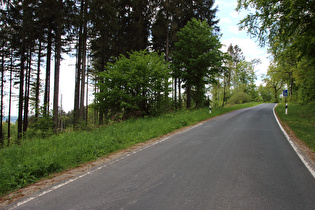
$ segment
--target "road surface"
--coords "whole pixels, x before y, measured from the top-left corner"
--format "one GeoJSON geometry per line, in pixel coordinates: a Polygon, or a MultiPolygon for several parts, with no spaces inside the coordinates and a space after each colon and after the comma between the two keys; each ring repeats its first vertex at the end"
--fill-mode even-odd
{"type": "Polygon", "coordinates": [[[10,206],[16,209],[132,209],[263,209],[315,209],[315,179],[303,164],[294,151],[279,128],[272,111],[275,104],[263,104],[255,107],[239,110],[214,118],[185,132],[175,135],[148,148],[127,155],[104,165],[83,176],[55,186],[55,188],[46,189],[35,196],[10,206]]]}

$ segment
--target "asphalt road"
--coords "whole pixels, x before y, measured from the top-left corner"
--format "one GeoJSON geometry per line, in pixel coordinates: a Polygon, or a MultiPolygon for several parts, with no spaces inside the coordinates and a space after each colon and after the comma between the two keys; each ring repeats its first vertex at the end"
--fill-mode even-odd
{"type": "Polygon", "coordinates": [[[41,192],[43,194],[17,207],[11,206],[17,209],[135,209],[253,209],[315,209],[315,179],[303,164],[288,142],[277,124],[272,111],[274,104],[263,104],[256,107],[235,111],[210,120],[185,132],[172,136],[166,140],[140,151],[127,155],[120,159],[107,164],[82,177],[58,187],[41,192]]]}

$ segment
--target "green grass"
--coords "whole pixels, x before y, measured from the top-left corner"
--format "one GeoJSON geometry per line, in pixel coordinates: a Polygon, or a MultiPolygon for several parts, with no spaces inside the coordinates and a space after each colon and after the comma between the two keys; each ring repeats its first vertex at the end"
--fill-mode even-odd
{"type": "Polygon", "coordinates": [[[230,107],[213,109],[211,116],[207,108],[197,110],[181,111],[170,113],[157,117],[152,117],[133,119],[111,125],[105,126],[89,132],[85,131],[66,133],[61,134],[42,139],[34,139],[23,142],[22,145],[12,145],[0,150],[0,195],[3,195],[11,191],[28,185],[35,182],[41,178],[46,177],[51,174],[68,169],[89,161],[95,160],[99,157],[104,156],[116,151],[127,148],[133,145],[171,132],[175,130],[224,113],[238,109],[258,105],[253,103],[249,103],[230,107]]]}
{"type": "Polygon", "coordinates": [[[313,150],[315,153],[315,103],[311,103],[307,105],[300,105],[296,103],[289,103],[288,106],[288,115],[285,115],[285,104],[282,103],[277,106],[275,110],[281,121],[288,125],[293,131],[298,138],[305,142],[307,146],[313,150]]]}

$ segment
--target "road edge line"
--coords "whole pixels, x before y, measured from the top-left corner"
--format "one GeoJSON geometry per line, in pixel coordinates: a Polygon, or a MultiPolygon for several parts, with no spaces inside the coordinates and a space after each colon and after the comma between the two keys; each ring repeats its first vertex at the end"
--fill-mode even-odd
{"type": "Polygon", "coordinates": [[[309,162],[308,158],[306,157],[302,151],[298,148],[294,142],[287,133],[281,124],[275,112],[275,109],[278,104],[276,104],[273,108],[273,113],[276,120],[281,130],[288,141],[298,156],[309,171],[313,177],[314,179],[315,177],[315,171],[314,166],[310,163],[309,162]]]}
{"type": "Polygon", "coordinates": [[[8,205],[7,208],[8,210],[12,210],[21,206],[35,199],[45,195],[62,187],[82,178],[92,173],[96,172],[113,164],[117,162],[121,161],[142,151],[150,148],[156,145],[168,140],[172,137],[176,135],[182,134],[191,130],[204,124],[204,120],[193,125],[185,127],[181,130],[170,135],[153,142],[146,145],[135,150],[129,152],[108,162],[101,164],[98,166],[96,166],[85,172],[80,175],[67,179],[52,186],[42,190],[36,193],[36,192],[32,195],[23,199],[23,197],[21,200],[8,205]]]}

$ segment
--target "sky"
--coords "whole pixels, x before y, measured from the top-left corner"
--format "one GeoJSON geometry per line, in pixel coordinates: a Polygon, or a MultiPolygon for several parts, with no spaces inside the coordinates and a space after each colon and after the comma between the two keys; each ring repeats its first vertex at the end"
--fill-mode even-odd
{"type": "Polygon", "coordinates": [[[256,66],[255,70],[257,78],[256,85],[260,85],[262,82],[261,74],[266,74],[269,63],[267,48],[260,48],[258,44],[255,39],[251,39],[249,35],[246,31],[240,31],[238,25],[241,19],[243,19],[247,14],[245,10],[238,12],[235,9],[237,5],[237,0],[218,0],[215,2],[215,6],[218,6],[217,18],[221,19],[220,20],[219,24],[221,31],[222,35],[221,42],[224,45],[222,49],[223,53],[227,51],[227,47],[231,44],[233,45],[238,45],[241,49],[247,61],[251,61],[253,59],[261,59],[261,64],[256,66]]]}
{"type": "MultiPolygon", "coordinates": [[[[219,25],[222,34],[221,41],[223,45],[221,51],[226,52],[227,48],[230,44],[237,45],[241,48],[244,54],[247,61],[257,58],[261,59],[261,64],[256,66],[255,69],[257,77],[256,85],[262,84],[261,74],[266,74],[269,63],[268,56],[266,48],[260,48],[255,40],[250,38],[246,31],[239,31],[238,24],[241,19],[245,17],[245,12],[247,11],[242,11],[239,13],[235,11],[237,4],[237,0],[217,0],[214,5],[219,7],[218,8],[217,18],[220,19],[219,25]]],[[[62,105],[63,110],[67,112],[73,110],[74,104],[74,97],[75,75],[75,57],[63,54],[63,59],[61,63],[60,80],[60,99],[59,104],[62,105]]],[[[54,72],[52,70],[51,81],[51,103],[50,107],[52,108],[53,98],[53,76],[54,72]]],[[[12,109],[12,115],[17,117],[17,101],[16,99],[12,109]]],[[[92,87],[89,87],[89,103],[93,102],[92,87]]],[[[44,74],[41,76],[42,80],[42,85],[44,85],[44,74]]],[[[7,113],[7,109],[5,109],[5,113],[7,113]]],[[[51,69],[54,69],[53,65],[51,69]]],[[[52,60],[52,65],[54,62],[52,60]]]]}

